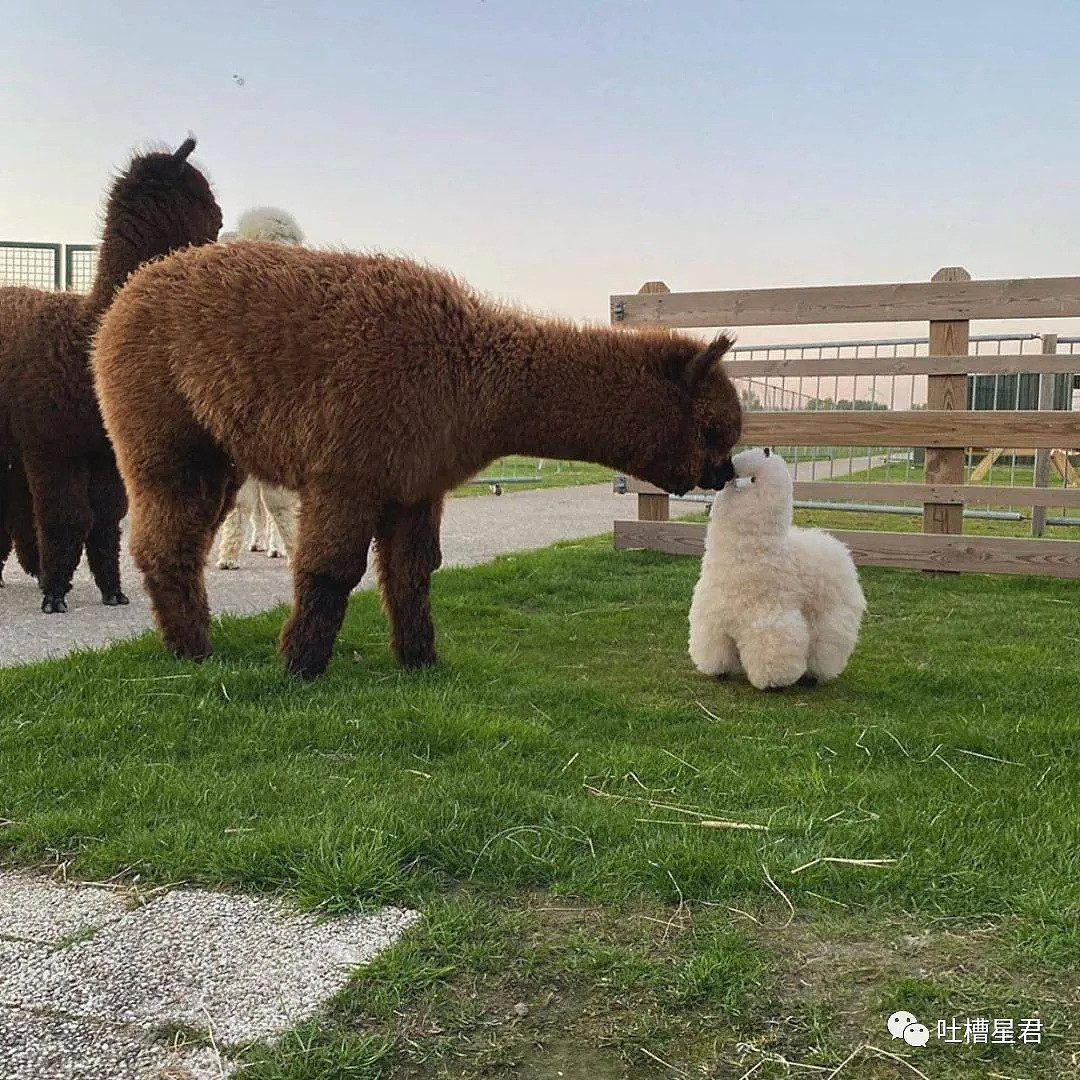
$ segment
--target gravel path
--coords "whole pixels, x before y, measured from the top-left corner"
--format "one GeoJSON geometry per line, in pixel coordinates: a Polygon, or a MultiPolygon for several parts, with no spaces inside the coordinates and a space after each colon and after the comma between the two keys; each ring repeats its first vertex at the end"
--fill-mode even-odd
{"type": "MultiPolygon", "coordinates": [[[[506,552],[540,548],[557,541],[609,532],[615,519],[637,515],[632,497],[615,495],[609,483],[559,489],[541,489],[447,500],[442,533],[444,566],[478,565],[506,552]]],[[[66,614],[45,616],[40,611],[40,594],[35,581],[25,576],[12,556],[4,572],[5,588],[0,591],[0,666],[28,662],[137,635],[153,625],[148,600],[141,588],[140,576],[127,553],[125,538],[121,577],[132,604],[119,608],[104,608],[84,562],[78,567],[66,614]]],[[[287,566],[260,553],[244,553],[239,571],[221,571],[212,566],[206,572],[212,610],[216,613],[249,614],[291,601],[291,584],[287,566]]],[[[375,576],[370,569],[361,587],[373,586],[375,576]]]]}
{"type": "Polygon", "coordinates": [[[320,921],[272,898],[175,888],[144,902],[126,890],[64,884],[31,874],[0,871],[0,1075],[6,1080],[208,1080],[233,1074],[232,1053],[253,1041],[272,1040],[313,1014],[347,982],[350,970],[369,962],[420,917],[415,912],[389,907],[375,913],[320,921]],[[193,1033],[197,1037],[176,1043],[177,1031],[193,1033]]]}

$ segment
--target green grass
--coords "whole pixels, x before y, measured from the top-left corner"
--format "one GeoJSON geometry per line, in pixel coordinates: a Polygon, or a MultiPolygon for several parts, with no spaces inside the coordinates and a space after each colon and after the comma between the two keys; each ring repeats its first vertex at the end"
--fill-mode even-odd
{"type": "MultiPolygon", "coordinates": [[[[694,1076],[738,1077],[758,1059],[736,1045],[831,1068],[864,1041],[896,1052],[883,1027],[887,1003],[1044,1016],[1048,1033],[1041,1048],[929,1047],[909,1059],[937,1080],[1001,1074],[1058,1077],[1079,1045],[1073,1024],[1080,970],[1080,834],[1075,585],[1066,581],[862,570],[870,614],[849,671],[827,687],[768,695],[699,677],[686,658],[686,617],[697,561],[613,550],[602,538],[436,575],[433,595],[443,666],[408,674],[392,665],[376,597],[356,595],[326,678],[305,686],[285,677],[273,652],[282,612],[216,623],[214,659],[198,667],[167,658],[153,634],[103,651],[0,672],[0,859],[11,865],[66,863],[70,877],[139,876],[140,882],[190,882],[276,891],[331,912],[392,901],[420,905],[427,917],[406,943],[361,975],[327,1014],[274,1047],[252,1050],[252,1077],[543,1075],[553,1059],[567,1076],[671,1076],[650,1054],[694,1076]],[[701,816],[764,825],[768,831],[701,828],[701,816]],[[814,860],[892,859],[881,869],[814,860]]],[[[859,1060],[858,1077],[901,1076],[887,1059],[859,1060]]],[[[788,1075],[771,1059],[754,1077],[788,1075]]]]}
{"type": "MultiPolygon", "coordinates": [[[[902,461],[888,461],[871,469],[860,469],[843,476],[837,476],[837,482],[915,484],[923,484],[923,470],[921,465],[908,464],[902,461]]],[[[976,486],[1029,487],[1035,484],[1035,469],[1028,465],[1016,465],[1015,470],[1008,464],[996,464],[976,486]]],[[[1050,487],[1062,487],[1062,478],[1051,469],[1050,487]]],[[[971,459],[977,465],[978,457],[971,459]]],[[[856,460],[864,455],[856,455],[856,460]]]]}
{"type": "MultiPolygon", "coordinates": [[[[515,455],[497,460],[483,470],[482,476],[494,479],[513,477],[512,482],[503,482],[503,491],[509,493],[520,490],[574,486],[597,483],[610,483],[614,474],[612,469],[591,463],[547,460],[515,455]]],[[[491,486],[486,479],[464,485],[453,493],[457,496],[488,494],[491,486]]]]}
{"type": "MultiPolygon", "coordinates": [[[[909,533],[922,531],[922,515],[904,515],[880,512],[796,509],[795,524],[832,529],[844,529],[909,533]]],[[[923,468],[907,467],[903,462],[889,462],[870,469],[858,470],[836,479],[836,483],[855,482],[870,482],[923,483],[923,468]]],[[[1004,521],[982,518],[964,517],[964,533],[974,535],[1031,538],[1030,508],[1020,508],[1024,517],[1018,521],[1004,521]]],[[[1034,468],[1018,466],[1014,472],[1009,466],[995,466],[982,484],[1029,486],[1033,484],[1034,468]]],[[[1047,525],[1044,530],[1044,539],[1077,539],[1080,535],[1080,527],[1066,525],[1047,525]]],[[[1061,512],[1050,508],[1048,516],[1062,516],[1061,512]]],[[[1072,511],[1066,511],[1065,516],[1080,516],[1072,511]]],[[[903,505],[904,500],[890,500],[903,505]]],[[[907,504],[918,505],[914,499],[907,504]]],[[[1013,509],[1004,505],[998,509],[1013,509]]]]}
{"type": "MultiPolygon", "coordinates": [[[[922,532],[922,516],[893,514],[882,512],[858,512],[846,510],[821,510],[795,509],[794,520],[797,525],[836,529],[913,533],[922,532]]],[[[964,518],[963,531],[968,535],[1014,537],[1032,539],[1030,520],[1004,521],[981,518],[964,518]]],[[[1045,526],[1044,539],[1080,539],[1080,528],[1073,526],[1045,526]]]]}
{"type": "MultiPolygon", "coordinates": [[[[924,483],[924,467],[893,460],[871,468],[854,471],[837,480],[856,482],[901,482],[924,483]]],[[[1018,465],[1014,468],[1008,464],[995,464],[985,478],[979,481],[977,486],[1032,486],[1034,482],[1034,468],[1029,465],[1018,465]]],[[[1050,487],[1062,487],[1061,477],[1052,468],[1050,476],[1050,487]]],[[[969,459],[974,466],[980,459],[976,456],[969,459]]],[[[863,452],[856,455],[856,459],[865,456],[863,452]]],[[[838,451],[838,456],[846,456],[842,451],[838,451]]],[[[966,479],[965,483],[972,482],[966,479]]]]}

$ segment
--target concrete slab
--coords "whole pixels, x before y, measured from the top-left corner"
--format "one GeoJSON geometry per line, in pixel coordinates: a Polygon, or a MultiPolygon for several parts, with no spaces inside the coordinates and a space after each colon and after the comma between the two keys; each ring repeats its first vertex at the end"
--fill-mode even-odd
{"type": "Polygon", "coordinates": [[[210,1048],[179,1050],[154,1043],[144,1035],[89,1019],[58,1016],[0,1006],[0,1075],[6,1080],[217,1080],[235,1073],[236,1066],[210,1048]]]}
{"type": "Polygon", "coordinates": [[[43,876],[0,870],[0,937],[55,944],[74,935],[81,934],[121,917],[127,909],[124,894],[118,890],[64,884],[43,876]]]}
{"type": "Polygon", "coordinates": [[[415,912],[389,908],[374,914],[324,921],[295,912],[276,900],[243,895],[178,889],[124,915],[91,937],[32,962],[17,962],[0,977],[0,1001],[150,1030],[166,1024],[182,1024],[206,1033],[219,1046],[275,1037],[308,1016],[346,983],[351,968],[370,960],[420,917],[415,912]]]}

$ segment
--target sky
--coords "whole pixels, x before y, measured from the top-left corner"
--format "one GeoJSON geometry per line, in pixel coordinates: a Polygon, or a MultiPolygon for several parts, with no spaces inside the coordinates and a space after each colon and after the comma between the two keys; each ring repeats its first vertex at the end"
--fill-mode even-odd
{"type": "MultiPolygon", "coordinates": [[[[0,239],[88,242],[97,239],[104,189],[134,149],[197,135],[196,160],[213,184],[228,229],[251,204],[278,204],[296,215],[311,244],[404,253],[453,270],[479,289],[541,312],[606,323],[609,297],[661,278],[675,291],[925,280],[941,265],[964,265],[977,279],[1080,274],[1080,79],[1077,75],[1080,3],[1058,2],[819,0],[581,0],[420,0],[284,3],[188,0],[179,3],[62,2],[6,6],[0,56],[0,239]]],[[[837,337],[841,328],[740,330],[743,342],[837,337]]],[[[857,335],[911,333],[912,327],[858,328],[857,335]]],[[[1080,322],[1034,326],[1080,334],[1080,322]]]]}

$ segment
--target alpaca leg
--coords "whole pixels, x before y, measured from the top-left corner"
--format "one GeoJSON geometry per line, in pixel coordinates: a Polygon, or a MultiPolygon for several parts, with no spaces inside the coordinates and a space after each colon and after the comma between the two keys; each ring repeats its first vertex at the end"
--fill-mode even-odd
{"type": "Polygon", "coordinates": [[[217,447],[203,443],[197,446],[175,444],[170,453],[169,474],[161,463],[155,473],[129,472],[126,476],[132,508],[132,555],[143,576],[155,619],[166,647],[179,657],[202,660],[211,654],[209,631],[210,613],[205,589],[204,568],[212,546],[214,532],[229,498],[229,464],[217,447]]]}
{"type": "Polygon", "coordinates": [[[737,672],[740,668],[739,654],[734,638],[724,630],[694,622],[691,629],[689,652],[696,669],[704,674],[719,678],[724,678],[737,672]]]}
{"type": "Polygon", "coordinates": [[[257,494],[254,481],[250,479],[241,484],[234,497],[235,505],[226,515],[220,530],[220,543],[217,561],[218,569],[238,569],[240,552],[244,544],[245,523],[254,512],[253,503],[257,501],[257,494]]]}
{"type": "Polygon", "coordinates": [[[806,671],[809,646],[809,631],[805,620],[799,611],[762,613],[738,638],[739,654],[748,679],[758,689],[776,689],[795,684],[806,671]]]}
{"type": "Polygon", "coordinates": [[[270,512],[266,500],[267,496],[265,487],[262,494],[261,505],[265,527],[267,557],[274,559],[284,557],[284,543],[273,516],[270,512]]]}
{"type": "Polygon", "coordinates": [[[43,594],[42,612],[57,613],[66,611],[66,597],[87,536],[93,523],[89,489],[89,469],[85,462],[28,457],[24,463],[32,499],[41,560],[40,586],[43,594]]]}
{"type": "Polygon", "coordinates": [[[9,516],[9,479],[10,467],[7,461],[0,457],[0,588],[4,586],[3,577],[3,568],[12,549],[12,539],[8,520],[9,516]]]}
{"type": "Polygon", "coordinates": [[[859,625],[858,617],[846,616],[846,613],[832,612],[830,622],[826,624],[821,619],[812,627],[807,667],[808,674],[823,682],[837,677],[845,668],[857,641],[859,625]]]}
{"type": "Polygon", "coordinates": [[[273,519],[268,517],[266,520],[266,554],[268,558],[277,559],[284,557],[285,553],[284,548],[284,542],[281,537],[278,529],[273,519]]]}
{"type": "Polygon", "coordinates": [[[19,563],[28,576],[38,577],[40,573],[40,557],[34,517],[33,502],[22,461],[13,461],[9,475],[7,528],[19,563]]]}
{"type": "Polygon", "coordinates": [[[266,550],[269,540],[265,511],[262,500],[262,483],[253,479],[248,482],[250,490],[250,498],[247,504],[249,513],[248,523],[251,530],[251,540],[249,546],[250,552],[260,552],[266,550]]]}
{"type": "Polygon", "coordinates": [[[272,559],[284,556],[291,557],[296,547],[296,497],[290,492],[282,488],[271,485],[261,485],[261,501],[267,524],[267,553],[272,559]]]}
{"type": "Polygon", "coordinates": [[[217,517],[214,524],[214,530],[215,534],[219,531],[236,506],[240,491],[246,479],[246,475],[236,468],[234,463],[226,467],[225,475],[224,488],[217,517]]]}
{"type": "Polygon", "coordinates": [[[238,505],[226,517],[220,532],[220,545],[216,565],[221,570],[239,569],[239,554],[243,545],[244,535],[244,514],[238,505]]]}
{"type": "Polygon", "coordinates": [[[349,594],[364,575],[373,529],[374,513],[366,507],[358,506],[341,491],[305,490],[302,500],[298,540],[293,560],[294,605],[292,613],[281,631],[280,650],[288,671],[305,679],[312,679],[321,674],[329,663],[334,641],[343,621],[349,594]]]}
{"type": "Polygon", "coordinates": [[[391,624],[392,648],[398,663],[407,668],[436,665],[435,635],[430,606],[430,578],[442,562],[439,535],[442,506],[441,500],[408,507],[394,505],[384,508],[376,528],[376,552],[382,598],[391,624]]]}
{"type": "Polygon", "coordinates": [[[130,602],[121,590],[120,571],[120,523],[127,510],[126,493],[114,460],[111,456],[91,464],[89,480],[90,501],[93,514],[93,523],[86,540],[86,554],[90,570],[101,593],[103,604],[110,606],[125,605],[130,602]]]}

